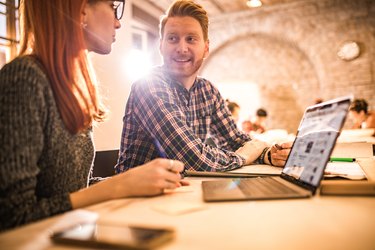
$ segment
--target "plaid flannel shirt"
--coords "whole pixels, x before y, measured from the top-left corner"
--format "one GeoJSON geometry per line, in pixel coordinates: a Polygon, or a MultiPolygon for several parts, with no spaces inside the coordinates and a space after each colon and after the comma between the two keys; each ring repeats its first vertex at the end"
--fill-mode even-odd
{"type": "Polygon", "coordinates": [[[127,103],[124,117],[119,160],[115,167],[117,173],[125,171],[158,157],[162,156],[155,145],[155,139],[160,142],[167,158],[182,161],[185,165],[185,169],[201,171],[225,171],[237,168],[243,165],[245,160],[234,152],[247,141],[251,140],[249,136],[238,130],[225,103],[218,90],[207,80],[198,77],[189,91],[172,79],[164,72],[162,67],[156,67],[150,75],[134,83],[127,103]],[[215,148],[203,142],[209,135],[215,138],[219,145],[215,148]]]}

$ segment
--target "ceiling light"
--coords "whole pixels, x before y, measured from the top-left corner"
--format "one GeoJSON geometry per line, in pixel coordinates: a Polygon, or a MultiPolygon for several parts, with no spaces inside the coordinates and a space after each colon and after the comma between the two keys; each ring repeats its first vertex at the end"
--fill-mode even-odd
{"type": "Polygon", "coordinates": [[[248,0],[246,4],[248,5],[246,6],[253,8],[262,6],[262,4],[261,0],[248,0]]]}

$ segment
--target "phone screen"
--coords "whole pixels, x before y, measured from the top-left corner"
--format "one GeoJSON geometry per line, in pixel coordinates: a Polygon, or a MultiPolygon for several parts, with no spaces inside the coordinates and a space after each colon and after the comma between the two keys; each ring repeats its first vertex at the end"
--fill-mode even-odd
{"type": "Polygon", "coordinates": [[[92,223],[80,224],[74,227],[64,231],[53,234],[52,239],[57,242],[64,243],[74,243],[87,246],[91,245],[94,246],[105,246],[122,247],[126,246],[136,248],[151,248],[159,245],[173,238],[173,230],[164,228],[149,228],[134,226],[123,226],[92,223]]]}

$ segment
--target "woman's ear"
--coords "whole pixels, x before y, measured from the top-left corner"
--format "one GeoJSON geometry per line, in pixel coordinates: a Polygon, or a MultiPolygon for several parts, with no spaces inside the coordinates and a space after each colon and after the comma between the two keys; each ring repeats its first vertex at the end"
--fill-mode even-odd
{"type": "Polygon", "coordinates": [[[86,3],[81,13],[81,25],[87,25],[87,16],[89,5],[90,4],[86,3]]]}

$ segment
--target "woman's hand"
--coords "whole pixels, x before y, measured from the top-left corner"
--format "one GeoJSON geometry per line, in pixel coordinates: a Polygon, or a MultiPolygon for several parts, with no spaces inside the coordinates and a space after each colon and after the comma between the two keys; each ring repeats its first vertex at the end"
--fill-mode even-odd
{"type": "Polygon", "coordinates": [[[145,164],[132,169],[100,182],[89,187],[70,194],[71,203],[73,208],[79,208],[109,200],[114,199],[138,196],[151,196],[163,193],[164,189],[174,189],[183,185],[189,185],[188,181],[182,181],[180,172],[184,171],[184,166],[182,162],[174,160],[162,159],[156,159],[145,164]]]}
{"type": "Polygon", "coordinates": [[[182,186],[183,185],[188,185],[189,183],[181,180],[182,178],[180,172],[184,171],[184,166],[182,162],[176,160],[162,159],[156,159],[143,165],[136,167],[114,177],[110,180],[115,181],[116,188],[115,192],[124,197],[133,196],[148,196],[157,195],[163,193],[164,189],[174,189],[182,186]]]}

